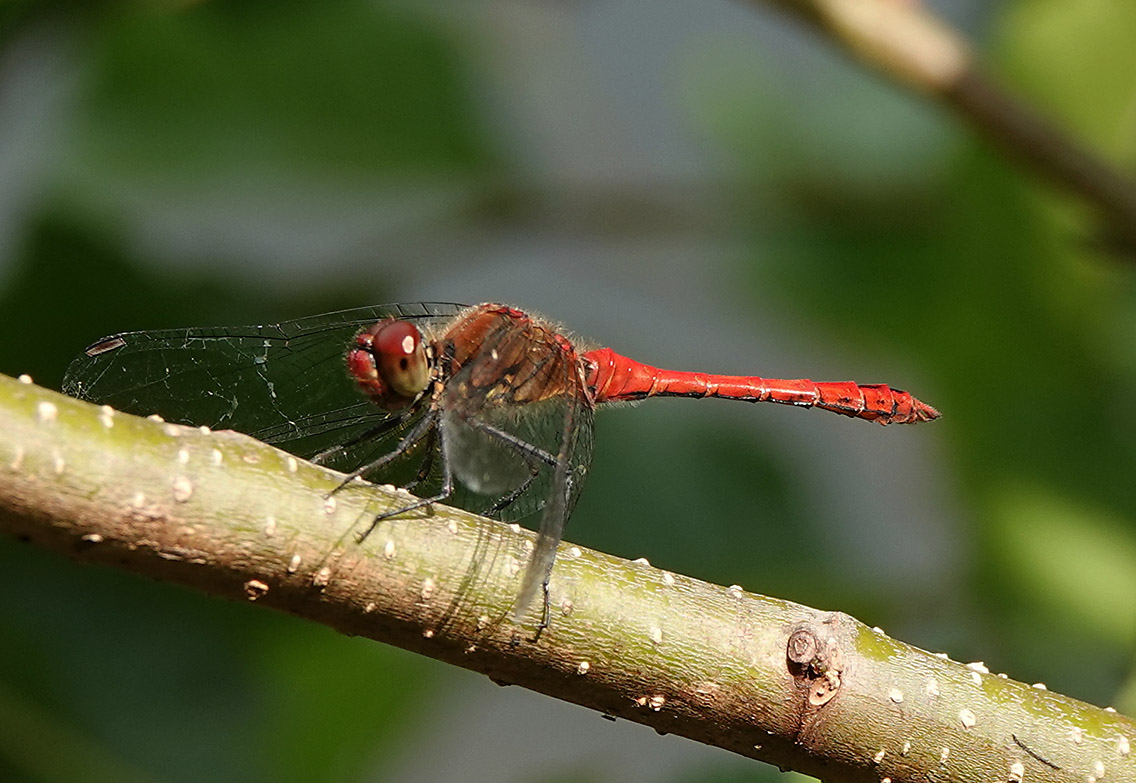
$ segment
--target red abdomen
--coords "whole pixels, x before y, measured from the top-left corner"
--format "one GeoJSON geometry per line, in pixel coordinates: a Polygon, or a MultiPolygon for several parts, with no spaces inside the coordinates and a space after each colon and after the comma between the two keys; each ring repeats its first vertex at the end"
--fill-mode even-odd
{"type": "Polygon", "coordinates": [[[881,384],[863,385],[852,382],[816,382],[806,379],[768,379],[755,376],[735,376],[662,370],[622,356],[607,347],[583,354],[587,364],[587,382],[593,391],[596,403],[640,399],[653,396],[714,397],[754,402],[765,401],[804,407],[814,407],[883,424],[929,421],[939,417],[938,411],[904,391],[881,384]]]}

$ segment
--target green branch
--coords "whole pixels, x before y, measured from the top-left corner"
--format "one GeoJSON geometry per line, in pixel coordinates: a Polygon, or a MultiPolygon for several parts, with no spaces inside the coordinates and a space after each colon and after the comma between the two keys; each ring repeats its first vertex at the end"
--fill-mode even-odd
{"type": "Polygon", "coordinates": [[[936,17],[920,0],[763,0],[798,16],[857,58],[891,80],[907,86],[948,106],[1010,156],[1054,183],[1077,194],[1098,209],[1110,228],[1108,240],[1121,244],[1131,254],[1136,252],[1136,183],[998,86],[981,68],[964,36],[936,17]]]}
{"type": "Polygon", "coordinates": [[[603,712],[832,781],[1037,781],[1136,780],[1136,724],[1127,718],[910,647],[847,616],[717,586],[566,544],[561,546],[551,586],[552,625],[534,640],[539,607],[532,608],[523,627],[512,623],[511,611],[533,536],[527,531],[448,508],[386,520],[360,545],[352,535],[377,513],[403,504],[401,493],[357,482],[329,499],[341,476],[297,459],[241,434],[204,431],[120,414],[0,375],[0,531],[86,561],[107,563],[226,597],[289,611],[348,633],[392,644],[603,712]]]}

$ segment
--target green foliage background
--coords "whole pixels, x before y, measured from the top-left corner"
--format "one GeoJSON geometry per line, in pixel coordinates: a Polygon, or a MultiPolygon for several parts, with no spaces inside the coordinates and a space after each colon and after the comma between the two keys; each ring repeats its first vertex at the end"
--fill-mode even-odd
{"type": "MultiPolygon", "coordinates": [[[[762,309],[852,375],[860,365],[912,379],[911,389],[946,413],[937,424],[899,432],[784,410],[831,437],[871,442],[889,457],[871,473],[902,501],[906,491],[945,521],[943,558],[925,584],[902,541],[926,531],[847,513],[824,519],[821,484],[841,466],[802,470],[798,445],[730,422],[768,414],[745,407],[707,414],[680,403],[602,417],[592,478],[567,533],[572,540],[699,576],[854,614],[902,639],[1131,713],[1136,709],[1136,405],[1136,307],[1131,260],[1107,255],[1092,241],[1097,227],[1080,205],[1007,162],[947,115],[866,77],[804,36],[812,72],[845,88],[824,94],[745,52],[708,43],[655,77],[670,86],[699,145],[731,175],[713,187],[719,229],[740,240],[724,261],[734,312],[762,309]],[[871,548],[877,535],[896,568],[864,573],[839,550],[850,537],[871,548]],[[897,442],[924,455],[911,468],[887,450],[897,442]]],[[[18,173],[1,182],[0,370],[57,387],[69,359],[96,336],[128,328],[264,321],[435,293],[407,286],[467,265],[459,243],[450,253],[418,253],[447,230],[475,242],[511,235],[527,219],[534,172],[483,89],[483,65],[472,33],[423,5],[360,1],[0,3],[0,108],[0,147],[18,173]],[[249,202],[285,224],[343,225],[366,241],[346,242],[333,264],[276,270],[241,244],[202,231],[192,215],[249,202]],[[436,206],[429,221],[405,220],[399,208],[426,193],[436,206]],[[49,123],[30,116],[42,105],[54,106],[49,123]],[[49,150],[47,159],[23,159],[24,149],[49,150]],[[49,137],[34,145],[18,133],[49,137]]],[[[446,689],[493,687],[430,661],[241,605],[228,604],[0,541],[0,780],[386,780],[383,760],[413,746],[434,753],[429,734],[446,689]]],[[[1127,170],[1136,156],[1136,5],[1036,2],[1002,4],[980,29],[983,59],[1014,89],[1127,170]]],[[[671,779],[773,779],[778,773],[720,754],[671,779]]],[[[635,221],[636,194],[596,208],[620,242],[630,230],[668,237],[666,221],[635,221]]],[[[592,287],[654,274],[641,257],[607,269],[558,269],[592,287]]],[[[584,746],[577,761],[530,777],[534,780],[605,780],[584,746]]],[[[494,780],[493,754],[533,753],[502,738],[500,747],[469,763],[470,779],[494,780]]],[[[699,312],[676,312],[675,331],[695,325],[699,312]]]]}

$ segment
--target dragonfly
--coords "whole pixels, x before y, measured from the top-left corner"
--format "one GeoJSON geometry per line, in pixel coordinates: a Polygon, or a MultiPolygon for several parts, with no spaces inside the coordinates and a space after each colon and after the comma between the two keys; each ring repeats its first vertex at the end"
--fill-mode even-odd
{"type": "Polygon", "coordinates": [[[881,424],[927,422],[941,413],[906,392],[883,384],[789,380],[665,370],[630,359],[606,347],[588,348],[552,322],[507,305],[427,302],[356,308],[267,325],[123,332],[96,341],[71,363],[64,380],[64,393],[140,415],[157,413],[169,422],[240,431],[347,475],[340,488],[358,477],[405,487],[419,498],[392,512],[376,516],[358,538],[362,540],[381,520],[443,501],[505,522],[539,517],[536,540],[513,609],[517,620],[543,589],[547,622],[549,579],[564,526],[581,492],[592,456],[594,412],[599,405],[667,396],[726,399],[812,407],[881,424]]]}

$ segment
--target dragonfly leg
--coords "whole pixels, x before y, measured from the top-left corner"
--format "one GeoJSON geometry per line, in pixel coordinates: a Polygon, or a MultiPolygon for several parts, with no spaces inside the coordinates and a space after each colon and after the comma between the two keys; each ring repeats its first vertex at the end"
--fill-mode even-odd
{"type": "Polygon", "coordinates": [[[523,456],[533,457],[550,466],[555,466],[556,458],[547,451],[525,441],[517,436],[495,427],[463,416],[463,421],[469,426],[500,440],[523,456]]]}
{"type": "Polygon", "coordinates": [[[545,629],[549,627],[551,619],[550,616],[550,605],[549,578],[546,576],[542,582],[542,614],[541,619],[531,640],[534,644],[537,642],[545,629]]]}
{"type": "MultiPolygon", "coordinates": [[[[485,514],[492,516],[510,505],[527,490],[539,474],[541,462],[551,467],[556,467],[556,458],[548,452],[512,434],[482,422],[466,419],[468,425],[496,438],[516,451],[530,469],[530,476],[515,489],[495,502],[485,514]]],[[[545,573],[541,582],[542,600],[542,609],[541,618],[531,642],[537,642],[543,632],[550,624],[551,617],[549,585],[550,581],[550,573],[545,573]]],[[[567,480],[570,487],[570,475],[567,480]]]]}
{"type": "Polygon", "coordinates": [[[413,411],[408,410],[395,417],[386,420],[343,443],[334,445],[312,456],[309,461],[318,465],[324,464],[327,459],[351,447],[370,440],[379,438],[395,430],[404,425],[413,411]]]}
{"type": "Polygon", "coordinates": [[[447,476],[439,493],[427,498],[421,498],[412,503],[394,510],[377,515],[372,519],[366,530],[356,535],[356,543],[361,543],[366,539],[379,523],[387,519],[400,515],[446,500],[452,493],[452,477],[447,476]]]}
{"type": "Polygon", "coordinates": [[[485,512],[485,516],[494,516],[515,502],[531,485],[539,475],[541,462],[549,466],[555,466],[555,459],[546,451],[526,442],[512,434],[487,424],[463,417],[463,421],[469,426],[499,440],[519,454],[529,470],[529,476],[519,485],[507,494],[501,497],[485,512]]]}
{"type": "Polygon", "coordinates": [[[425,456],[413,480],[404,485],[404,489],[413,492],[418,485],[427,480],[434,467],[435,453],[435,443],[437,430],[433,429],[427,436],[425,447],[425,456]]]}
{"type": "MultiPolygon", "coordinates": [[[[452,495],[454,480],[447,452],[446,441],[442,433],[437,432],[443,477],[439,493],[427,498],[422,498],[395,510],[376,515],[366,529],[355,537],[358,543],[364,541],[381,521],[445,500],[452,495]]],[[[396,452],[381,458],[374,467],[380,466],[407,449],[423,436],[423,422],[430,422],[429,426],[433,426],[432,419],[437,415],[430,412],[400,444],[396,452]],[[409,442],[404,448],[403,444],[409,442]]]]}
{"type": "MultiPolygon", "coordinates": [[[[377,459],[359,467],[348,475],[329,495],[334,495],[356,479],[378,469],[408,452],[426,435],[436,426],[436,414],[431,412],[426,414],[414,427],[408,434],[404,436],[393,450],[377,459]]],[[[374,433],[383,429],[389,429],[382,425],[371,432],[374,433]]],[[[356,444],[362,439],[355,439],[356,444]]]]}
{"type": "Polygon", "coordinates": [[[539,474],[539,466],[535,463],[529,463],[530,472],[529,476],[516,488],[507,494],[499,498],[490,508],[485,511],[485,516],[493,517],[514,503],[528,488],[533,482],[539,474]]]}

